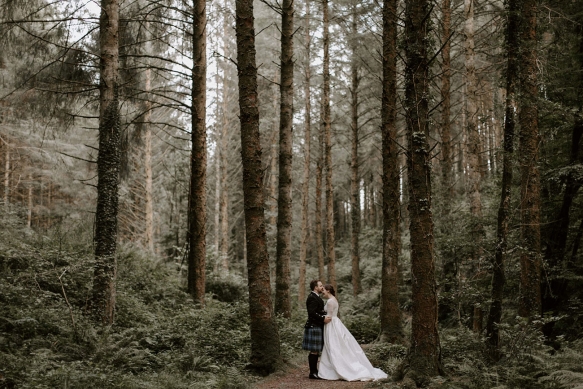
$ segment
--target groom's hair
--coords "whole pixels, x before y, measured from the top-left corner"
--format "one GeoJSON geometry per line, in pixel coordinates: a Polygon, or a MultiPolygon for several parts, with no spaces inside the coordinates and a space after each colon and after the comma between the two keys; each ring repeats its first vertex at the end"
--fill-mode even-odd
{"type": "Polygon", "coordinates": [[[320,280],[316,279],[315,279],[310,282],[310,289],[313,291],[318,284],[319,281],[320,283],[320,280]]]}

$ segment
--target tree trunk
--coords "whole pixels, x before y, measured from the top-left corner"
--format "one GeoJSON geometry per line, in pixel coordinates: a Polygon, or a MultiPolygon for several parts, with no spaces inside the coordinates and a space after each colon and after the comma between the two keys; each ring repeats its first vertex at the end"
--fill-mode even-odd
{"type": "Polygon", "coordinates": [[[316,209],[315,214],[315,235],[318,264],[318,279],[324,282],[325,278],[325,271],[324,252],[322,230],[322,186],[323,176],[324,154],[324,131],[321,125],[319,129],[318,140],[319,150],[316,165],[316,196],[315,205],[316,209]]]}
{"type": "Polygon", "coordinates": [[[206,2],[201,0],[194,0],[192,10],[192,33],[193,57],[192,80],[192,104],[191,109],[192,131],[191,139],[192,139],[190,192],[188,209],[189,223],[188,238],[189,244],[188,267],[188,291],[196,302],[204,306],[205,285],[206,249],[206,171],[207,167],[206,142],[206,12],[206,2]]]}
{"type": "Polygon", "coordinates": [[[263,172],[260,143],[255,36],[253,9],[253,0],[236,0],[236,17],[237,59],[239,83],[239,96],[243,174],[243,183],[248,279],[251,343],[251,368],[265,375],[274,371],[280,362],[280,349],[279,336],[272,303],[268,254],[266,242],[266,229],[264,212],[265,202],[263,188],[263,172]]]}
{"type": "MultiPolygon", "coordinates": [[[[441,155],[440,164],[441,175],[442,217],[442,233],[450,234],[453,228],[451,220],[451,206],[455,193],[452,176],[453,172],[453,154],[451,126],[451,17],[451,0],[442,0],[442,48],[441,101],[442,108],[440,133],[441,143],[441,155]]],[[[444,252],[442,269],[443,273],[442,287],[443,295],[449,296],[456,284],[456,267],[455,260],[451,252],[444,252]]],[[[453,313],[452,306],[452,298],[444,297],[441,302],[439,309],[440,320],[448,317],[453,313]]]]}
{"type": "MultiPolygon", "coordinates": [[[[229,195],[228,172],[228,157],[227,153],[229,142],[230,127],[229,129],[230,122],[228,114],[228,98],[227,59],[222,61],[223,68],[222,87],[223,92],[222,101],[222,127],[220,137],[221,152],[220,153],[220,198],[219,202],[220,214],[220,230],[219,253],[223,271],[228,273],[229,269],[229,260],[228,260],[230,236],[229,223],[229,195]]],[[[229,53],[228,46],[228,33],[230,26],[228,22],[228,17],[225,13],[223,24],[223,54],[227,57],[229,53]]],[[[224,5],[226,10],[228,7],[229,3],[225,0],[224,5]]]]}
{"type": "Polygon", "coordinates": [[[403,335],[399,302],[399,258],[401,246],[400,223],[400,202],[399,183],[400,177],[397,140],[397,29],[397,8],[398,0],[385,0],[383,8],[383,90],[381,111],[382,117],[382,145],[383,167],[382,179],[383,183],[383,197],[382,201],[383,219],[383,244],[381,302],[380,318],[381,322],[381,342],[402,343],[403,335]]]}
{"type": "Polygon", "coordinates": [[[227,96],[226,98],[227,85],[226,74],[223,77],[223,90],[225,91],[223,97],[223,106],[222,113],[223,117],[222,128],[220,138],[221,151],[219,155],[220,161],[220,198],[219,202],[220,214],[220,236],[219,247],[220,259],[222,266],[222,271],[229,272],[229,262],[228,258],[230,237],[229,222],[229,197],[228,174],[228,159],[227,154],[229,139],[229,121],[227,115],[227,96]]]}
{"type": "Polygon", "coordinates": [[[352,119],[351,126],[352,131],[351,154],[351,220],[352,230],[351,239],[352,277],[353,295],[356,296],[361,292],[360,275],[359,239],[360,229],[360,182],[358,152],[359,135],[358,122],[358,92],[359,80],[357,62],[357,3],[352,3],[352,36],[351,47],[352,51],[351,72],[351,95],[352,99],[351,104],[351,114],[352,119]]]}
{"type": "Polygon", "coordinates": [[[9,210],[8,209],[9,203],[10,181],[10,158],[11,156],[9,143],[5,142],[6,147],[5,160],[4,184],[4,203],[5,211],[9,210]]]}
{"type": "Polygon", "coordinates": [[[99,149],[97,161],[98,176],[96,217],[95,226],[95,261],[91,305],[92,316],[104,325],[113,325],[116,295],[115,283],[117,266],[116,261],[118,199],[119,178],[121,157],[120,148],[121,133],[118,95],[119,79],[119,0],[101,0],[100,29],[100,97],[99,120],[99,149]]]}
{"type": "MultiPolygon", "coordinates": [[[[152,105],[149,93],[151,89],[151,69],[148,67],[145,71],[145,89],[146,95],[144,121],[143,127],[144,133],[144,159],[145,181],[145,246],[150,252],[154,252],[154,232],[153,227],[154,223],[153,200],[152,192],[153,192],[152,182],[153,178],[152,167],[152,143],[151,120],[151,107],[152,105]]],[[[150,54],[150,50],[146,50],[147,54],[150,54]]]]}
{"type": "Polygon", "coordinates": [[[411,346],[404,365],[409,369],[406,374],[420,384],[424,377],[437,376],[441,370],[441,354],[437,318],[437,291],[435,277],[435,269],[433,224],[431,208],[431,178],[430,157],[428,140],[429,132],[428,127],[429,65],[427,56],[429,39],[428,32],[428,24],[430,8],[428,0],[410,0],[406,2],[405,21],[405,51],[406,55],[405,104],[407,126],[408,152],[409,204],[412,274],[412,323],[411,346]]]}
{"type": "MultiPolygon", "coordinates": [[[[221,232],[221,226],[220,222],[221,210],[221,178],[222,180],[221,171],[221,148],[222,146],[220,142],[221,136],[221,131],[218,123],[216,126],[216,134],[217,140],[215,148],[215,170],[216,174],[215,179],[215,189],[214,220],[214,243],[217,259],[213,267],[213,271],[217,274],[221,256],[220,248],[221,232]]],[[[219,87],[217,80],[217,91],[219,87]]],[[[217,92],[217,100],[219,98],[217,92]]],[[[217,122],[218,120],[218,113],[217,115],[217,122]]]]}
{"type": "Polygon", "coordinates": [[[324,154],[326,192],[326,220],[327,224],[326,229],[327,256],[328,266],[328,281],[337,290],[335,263],[335,240],[334,217],[334,196],[332,178],[332,154],[331,131],[330,94],[330,71],[329,66],[330,62],[329,49],[329,9],[328,0],[323,0],[323,48],[324,52],[323,57],[323,97],[322,106],[323,112],[322,119],[322,124],[324,136],[324,154]]]}
{"type": "MultiPolygon", "coordinates": [[[[576,178],[576,173],[567,174],[561,207],[556,218],[545,228],[548,232],[548,241],[545,253],[545,257],[548,264],[551,281],[545,284],[542,303],[544,312],[550,310],[556,313],[561,309],[561,304],[569,299],[565,296],[567,281],[563,275],[564,270],[570,267],[569,260],[566,256],[567,242],[571,217],[570,212],[574,201],[581,187],[581,183],[576,178]]],[[[573,167],[582,162],[581,148],[583,145],[581,141],[583,137],[583,106],[580,106],[575,118],[572,134],[571,147],[569,165],[573,167]]],[[[578,97],[580,103],[583,99],[583,75],[581,71],[583,71],[583,28],[578,27],[580,38],[578,53],[580,70],[578,97]]],[[[550,331],[554,325],[553,321],[545,326],[545,335],[550,336],[550,331]]],[[[579,244],[575,239],[574,243],[575,247],[579,244]]]]}
{"type": "Polygon", "coordinates": [[[32,176],[30,173],[28,176],[29,185],[28,186],[27,207],[27,227],[31,229],[32,222],[32,218],[33,196],[33,183],[32,176]]]}
{"type": "Polygon", "coordinates": [[[308,239],[309,232],[308,228],[309,222],[309,191],[310,169],[311,124],[311,101],[310,85],[311,81],[310,58],[311,41],[310,30],[310,0],[306,0],[305,27],[305,37],[306,55],[305,72],[304,95],[305,108],[304,159],[304,165],[302,189],[302,225],[301,230],[300,253],[298,293],[298,301],[300,308],[305,304],[306,278],[306,266],[308,239]]]}
{"type": "MultiPolygon", "coordinates": [[[[452,182],[452,178],[453,158],[452,154],[451,115],[451,45],[450,41],[451,29],[451,0],[442,0],[443,27],[442,32],[442,53],[441,97],[442,101],[441,124],[441,131],[440,135],[441,141],[441,175],[443,190],[446,199],[451,198],[454,194],[452,182]]],[[[451,201],[444,201],[443,206],[443,212],[442,216],[447,217],[451,212],[451,201]]]]}
{"type": "Polygon", "coordinates": [[[490,357],[496,361],[500,358],[499,348],[500,340],[499,324],[501,324],[503,292],[505,281],[505,262],[510,215],[510,203],[511,197],[515,126],[516,90],[518,71],[517,53],[519,48],[517,39],[519,11],[519,0],[510,0],[508,4],[508,13],[506,51],[507,58],[505,114],[501,192],[497,223],[497,238],[493,268],[491,291],[491,297],[492,301],[487,321],[487,339],[490,357]]]}
{"type": "MultiPolygon", "coordinates": [[[[467,142],[467,167],[468,171],[467,190],[472,218],[471,232],[473,244],[471,263],[471,278],[480,273],[479,264],[482,253],[481,247],[483,235],[482,221],[481,182],[481,140],[478,127],[477,80],[475,70],[474,33],[474,0],[464,0],[465,26],[464,30],[465,36],[465,57],[466,79],[466,108],[467,116],[466,120],[467,142]]],[[[482,332],[482,309],[479,300],[474,306],[473,323],[472,327],[475,333],[482,332]]]]}
{"type": "Polygon", "coordinates": [[[293,0],[283,0],[282,7],[281,52],[280,110],[279,146],[279,184],[276,259],[276,291],[275,312],[287,318],[291,318],[290,275],[291,247],[292,212],[292,200],[291,196],[292,184],[292,156],[293,106],[293,80],[294,62],[293,55],[294,11],[293,0]]]}
{"type": "Polygon", "coordinates": [[[520,299],[519,314],[523,317],[535,318],[541,314],[541,295],[540,290],[541,272],[540,221],[540,174],[538,168],[538,152],[539,144],[537,100],[538,96],[537,81],[536,18],[537,6],[536,0],[523,0],[521,9],[522,23],[519,36],[520,40],[519,62],[521,66],[520,85],[521,94],[519,120],[520,127],[519,136],[519,147],[521,179],[521,236],[523,251],[520,257],[521,271],[520,288],[521,294],[520,299]]]}

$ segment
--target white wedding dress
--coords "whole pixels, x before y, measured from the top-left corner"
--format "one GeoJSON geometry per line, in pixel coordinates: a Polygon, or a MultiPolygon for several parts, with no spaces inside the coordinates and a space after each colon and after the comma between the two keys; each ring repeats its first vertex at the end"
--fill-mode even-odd
{"type": "Polygon", "coordinates": [[[337,316],[338,310],[338,301],[333,296],[327,301],[325,309],[328,315],[332,317],[332,321],[324,326],[324,345],[318,371],[318,377],[328,380],[367,381],[382,379],[387,378],[387,374],[378,368],[374,368],[353,336],[337,316]]]}

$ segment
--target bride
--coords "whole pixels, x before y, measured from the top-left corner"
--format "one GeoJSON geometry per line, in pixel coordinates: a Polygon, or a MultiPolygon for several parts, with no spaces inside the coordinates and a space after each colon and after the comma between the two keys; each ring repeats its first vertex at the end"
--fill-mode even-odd
{"type": "Polygon", "coordinates": [[[383,379],[387,378],[387,374],[378,368],[374,368],[367,358],[359,344],[337,316],[338,312],[338,302],[335,296],[335,291],[332,285],[327,284],[324,287],[323,297],[328,299],[326,305],[325,310],[332,319],[329,323],[324,326],[324,344],[318,372],[318,376],[323,379],[330,380],[365,381],[383,379]]]}

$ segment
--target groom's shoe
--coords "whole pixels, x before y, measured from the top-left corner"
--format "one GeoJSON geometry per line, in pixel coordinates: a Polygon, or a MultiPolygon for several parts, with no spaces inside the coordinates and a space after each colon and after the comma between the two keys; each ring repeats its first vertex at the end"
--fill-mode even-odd
{"type": "Polygon", "coordinates": [[[316,374],[312,374],[312,373],[309,375],[309,379],[316,379],[321,380],[321,378],[316,374]]]}

